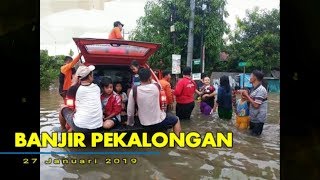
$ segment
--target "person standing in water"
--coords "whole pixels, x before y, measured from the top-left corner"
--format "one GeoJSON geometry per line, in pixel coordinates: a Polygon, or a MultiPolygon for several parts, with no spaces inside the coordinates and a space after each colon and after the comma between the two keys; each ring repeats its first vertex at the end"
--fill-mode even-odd
{"type": "Polygon", "coordinates": [[[165,91],[167,103],[167,111],[172,111],[173,109],[173,98],[172,91],[170,83],[171,77],[171,72],[169,70],[165,70],[163,73],[163,78],[159,81],[164,91],[165,91]]]}
{"type": "Polygon", "coordinates": [[[74,67],[80,59],[81,55],[80,53],[78,56],[76,56],[73,60],[73,58],[69,56],[65,56],[64,61],[64,65],[60,67],[59,84],[59,93],[65,100],[68,89],[71,87],[72,83],[73,75],[74,75],[76,71],[74,67]]]}
{"type": "Polygon", "coordinates": [[[215,94],[215,89],[212,84],[211,86],[210,83],[210,78],[207,76],[206,75],[203,79],[203,81],[204,85],[200,88],[200,92],[199,94],[201,99],[200,106],[200,110],[202,114],[206,115],[210,115],[210,113],[212,110],[214,106],[215,97],[216,93],[215,94]]]}
{"type": "Polygon", "coordinates": [[[186,66],[183,70],[183,78],[179,80],[177,84],[175,89],[174,94],[176,97],[176,103],[177,101],[176,108],[176,114],[181,120],[184,119],[190,119],[190,117],[195,105],[194,99],[194,95],[197,89],[197,85],[196,84],[191,78],[191,68],[186,66]]]}
{"type": "Polygon", "coordinates": [[[215,112],[218,107],[218,112],[219,118],[227,120],[230,120],[232,117],[232,91],[230,85],[228,76],[227,76],[223,75],[225,76],[220,77],[220,85],[218,89],[218,95],[217,100],[214,107],[212,111],[215,112]]]}
{"type": "Polygon", "coordinates": [[[255,136],[260,136],[263,130],[263,127],[267,117],[267,111],[268,107],[267,96],[268,96],[267,91],[262,85],[262,82],[264,75],[261,71],[257,70],[254,70],[251,74],[250,79],[250,83],[252,83],[253,87],[249,94],[247,91],[243,91],[241,95],[245,96],[250,103],[249,111],[250,117],[250,126],[251,134],[255,136]]]}

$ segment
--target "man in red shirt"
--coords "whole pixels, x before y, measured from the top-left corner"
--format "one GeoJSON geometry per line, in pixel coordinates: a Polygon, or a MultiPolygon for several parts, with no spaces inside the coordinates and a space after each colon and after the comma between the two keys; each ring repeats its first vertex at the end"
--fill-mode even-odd
{"type": "Polygon", "coordinates": [[[117,22],[114,22],[114,27],[110,33],[109,36],[108,40],[109,39],[124,39],[121,33],[122,29],[124,25],[119,21],[115,21],[117,22]]]}
{"type": "Polygon", "coordinates": [[[176,108],[176,114],[179,118],[180,119],[190,119],[191,114],[193,109],[195,105],[194,100],[194,94],[197,90],[197,86],[195,82],[191,79],[190,74],[191,76],[191,68],[186,66],[183,70],[183,78],[180,80],[178,82],[175,89],[174,94],[176,97],[176,103],[177,101],[176,108]]]}

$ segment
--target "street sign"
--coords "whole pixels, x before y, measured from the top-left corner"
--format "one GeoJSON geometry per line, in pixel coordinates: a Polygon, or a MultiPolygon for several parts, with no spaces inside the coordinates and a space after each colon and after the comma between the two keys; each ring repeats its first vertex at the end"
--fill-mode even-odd
{"type": "Polygon", "coordinates": [[[170,32],[175,32],[175,26],[173,25],[171,26],[170,27],[170,32]]]}
{"type": "Polygon", "coordinates": [[[172,54],[172,74],[180,74],[181,72],[181,55],[176,54],[172,54]]]}
{"type": "Polygon", "coordinates": [[[201,60],[199,59],[193,59],[192,61],[192,65],[191,70],[192,68],[192,73],[201,73],[201,60]]]}
{"type": "MultiPolygon", "coordinates": [[[[245,74],[245,68],[252,65],[251,64],[250,62],[239,62],[238,65],[239,67],[243,67],[243,74],[245,74]]],[[[242,87],[245,87],[245,75],[243,75],[242,80],[242,87]]]]}
{"type": "Polygon", "coordinates": [[[251,66],[251,63],[249,62],[239,62],[238,65],[240,67],[246,67],[251,66]]]}
{"type": "Polygon", "coordinates": [[[194,59],[193,63],[194,61],[194,65],[199,65],[201,61],[199,60],[201,59],[194,59]]]}
{"type": "Polygon", "coordinates": [[[239,62],[238,66],[241,67],[242,67],[246,66],[246,62],[239,62]]]}
{"type": "Polygon", "coordinates": [[[195,80],[201,80],[201,73],[192,73],[192,79],[195,80]]]}

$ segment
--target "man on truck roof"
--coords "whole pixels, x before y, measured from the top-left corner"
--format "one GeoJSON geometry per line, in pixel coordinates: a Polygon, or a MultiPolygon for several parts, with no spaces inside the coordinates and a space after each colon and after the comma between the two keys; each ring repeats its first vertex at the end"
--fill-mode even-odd
{"type": "Polygon", "coordinates": [[[115,23],[114,21],[114,27],[110,33],[109,36],[108,40],[109,39],[124,39],[121,33],[122,29],[124,25],[124,23],[123,25],[120,21],[116,21],[115,23]]]}

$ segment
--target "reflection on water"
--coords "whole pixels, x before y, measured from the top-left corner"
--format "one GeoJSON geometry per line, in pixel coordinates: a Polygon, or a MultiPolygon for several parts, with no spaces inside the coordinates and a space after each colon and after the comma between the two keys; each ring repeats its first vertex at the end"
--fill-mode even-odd
{"type": "MultiPolygon", "coordinates": [[[[138,155],[134,156],[116,155],[47,155],[41,155],[41,179],[113,179],[157,179],[161,180],[170,179],[202,179],[200,180],[215,179],[280,179],[280,121],[279,94],[269,94],[269,105],[268,118],[261,137],[252,137],[245,132],[241,132],[234,127],[233,122],[225,122],[216,117],[205,117],[200,114],[198,106],[193,110],[193,120],[182,122],[182,127],[184,132],[197,131],[201,133],[210,132],[223,132],[232,131],[234,140],[233,148],[229,149],[225,148],[199,148],[195,149],[189,148],[164,148],[160,149],[152,148],[147,151],[160,151],[160,155],[138,155]],[[83,165],[79,164],[46,164],[43,162],[49,158],[57,158],[96,159],[97,164],[87,164],[83,165]],[[117,158],[124,159],[137,158],[137,164],[126,163],[116,164],[105,164],[106,158],[117,158]]],[[[52,132],[53,126],[59,126],[58,115],[58,111],[63,101],[56,91],[43,91],[40,95],[40,132],[52,132]]],[[[40,150],[43,151],[75,151],[75,149],[63,149],[47,147],[40,150]]],[[[118,150],[125,151],[128,149],[100,149],[95,151],[114,151],[118,150]]],[[[76,149],[76,151],[83,151],[83,149],[76,149]]],[[[93,149],[87,150],[86,151],[94,151],[93,149]]],[[[134,151],[136,149],[129,149],[134,151]]]]}

